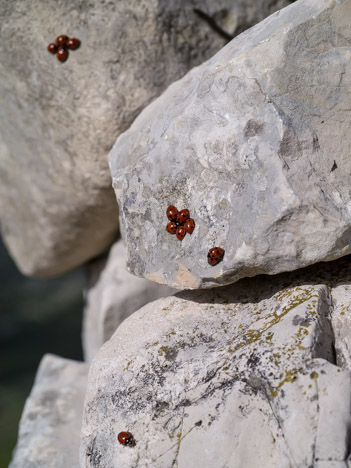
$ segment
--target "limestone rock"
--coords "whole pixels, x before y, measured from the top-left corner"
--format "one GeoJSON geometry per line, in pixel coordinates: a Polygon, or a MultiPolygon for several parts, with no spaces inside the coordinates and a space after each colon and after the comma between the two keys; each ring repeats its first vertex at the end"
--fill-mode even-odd
{"type": "Polygon", "coordinates": [[[350,332],[351,328],[351,288],[350,284],[339,284],[333,291],[333,298],[334,312],[332,320],[333,329],[335,334],[335,345],[337,361],[340,365],[344,366],[351,370],[351,336],[350,332]]]}
{"type": "Polygon", "coordinates": [[[122,232],[128,253],[128,268],[133,273],[176,288],[204,288],[233,283],[240,278],[265,273],[272,274],[292,270],[321,261],[336,259],[351,252],[350,138],[349,125],[351,98],[349,91],[351,83],[350,23],[351,3],[346,0],[300,0],[268,18],[232,41],[211,59],[168,88],[166,92],[143,111],[128,131],[120,136],[109,157],[114,186],[121,211],[122,232]],[[181,242],[165,231],[166,209],[169,204],[188,209],[196,224],[195,231],[181,242]],[[224,261],[211,267],[207,261],[208,250],[215,246],[225,249],[224,261]]]}
{"type": "Polygon", "coordinates": [[[123,320],[144,305],[154,300],[174,294],[175,290],[166,286],[157,284],[148,280],[133,276],[126,271],[126,253],[121,239],[112,247],[107,260],[103,259],[94,261],[87,267],[88,285],[86,292],[86,304],[84,312],[83,329],[83,348],[86,361],[90,362],[100,348],[112,335],[123,320]]]}
{"type": "Polygon", "coordinates": [[[253,279],[245,279],[231,286],[204,291],[189,291],[146,305],[123,322],[111,339],[102,347],[91,366],[83,419],[80,462],[82,468],[116,468],[120,466],[127,468],[199,468],[225,467],[230,468],[274,467],[289,468],[315,466],[319,468],[346,466],[349,449],[351,414],[351,367],[338,367],[335,360],[332,321],[335,313],[333,295],[336,285],[351,281],[351,266],[343,259],[334,265],[323,264],[299,272],[282,274],[275,277],[259,276],[253,279]],[[117,433],[129,430],[137,441],[135,447],[125,447],[117,443],[117,433]]]}
{"type": "Polygon", "coordinates": [[[26,402],[20,423],[18,441],[14,456],[9,468],[79,468],[79,458],[80,430],[88,369],[87,365],[48,354],[42,359],[31,394],[26,402]]]}
{"type": "Polygon", "coordinates": [[[118,229],[118,213],[107,163],[107,155],[117,136],[129,126],[141,109],[164,90],[166,86],[220,49],[228,40],[210,26],[211,19],[225,31],[239,30],[259,20],[273,9],[288,4],[289,0],[249,2],[242,0],[220,0],[214,4],[205,0],[166,2],[159,0],[130,0],[103,2],[16,0],[3,0],[1,4],[0,95],[0,215],[2,237],[22,272],[29,275],[46,276],[62,273],[97,255],[113,243],[118,229]],[[71,52],[67,61],[61,63],[47,51],[47,45],[62,33],[81,39],[81,48],[71,52]]]}

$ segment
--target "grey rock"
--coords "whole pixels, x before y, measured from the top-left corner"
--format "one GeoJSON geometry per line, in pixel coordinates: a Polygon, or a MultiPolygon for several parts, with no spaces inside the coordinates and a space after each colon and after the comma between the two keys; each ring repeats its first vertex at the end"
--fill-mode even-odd
{"type": "Polygon", "coordinates": [[[103,344],[109,340],[119,325],[131,314],[146,304],[162,297],[173,295],[177,290],[129,274],[126,269],[126,252],[121,240],[113,245],[107,259],[101,259],[90,263],[87,268],[88,285],[86,289],[82,337],[85,360],[90,362],[103,344]]]}
{"type": "Polygon", "coordinates": [[[42,358],[33,388],[29,397],[26,402],[20,423],[18,441],[10,468],[79,468],[79,458],[80,432],[84,399],[87,380],[88,368],[86,364],[61,358],[56,356],[47,354],[42,358]]]}
{"type": "Polygon", "coordinates": [[[332,319],[332,323],[335,336],[335,344],[336,356],[338,364],[351,370],[351,337],[350,333],[351,327],[351,288],[350,283],[346,284],[341,284],[336,286],[333,290],[333,299],[334,313],[332,319]]]}
{"type": "Polygon", "coordinates": [[[233,283],[243,277],[289,271],[321,261],[336,259],[351,252],[350,139],[349,129],[351,70],[350,50],[351,30],[347,18],[351,17],[351,3],[346,0],[301,0],[276,13],[232,41],[211,59],[168,88],[166,92],[144,110],[129,129],[119,137],[109,157],[114,186],[121,211],[120,215],[121,227],[128,254],[128,269],[134,274],[182,289],[206,288],[233,283]],[[181,242],[163,230],[167,221],[165,213],[169,204],[188,209],[196,224],[195,231],[181,242]],[[215,246],[225,249],[224,261],[211,267],[207,261],[208,250],[215,246]]]}
{"type": "Polygon", "coordinates": [[[259,20],[273,9],[291,2],[287,0],[250,2],[242,0],[221,0],[215,3],[204,0],[166,2],[162,0],[82,2],[78,0],[46,1],[34,0],[3,0],[1,4],[0,93],[0,219],[2,236],[19,268],[27,275],[47,276],[63,273],[95,256],[110,246],[116,237],[118,226],[118,212],[107,162],[107,155],[117,136],[129,126],[141,109],[164,90],[168,85],[221,48],[226,42],[194,8],[206,15],[224,30],[233,31],[259,20]],[[81,48],[71,53],[63,65],[47,52],[47,45],[62,33],[81,39],[81,48]]]}
{"type": "Polygon", "coordinates": [[[351,368],[337,366],[334,353],[333,315],[337,312],[334,306],[334,289],[351,278],[351,266],[346,258],[332,264],[321,264],[296,273],[284,273],[273,278],[262,276],[242,280],[235,285],[204,291],[188,291],[147,305],[132,315],[121,324],[109,342],[102,347],[93,362],[90,371],[83,419],[80,461],[82,468],[116,468],[120,466],[127,468],[195,468],[202,467],[251,468],[257,466],[265,468],[345,467],[349,451],[351,415],[351,368]],[[125,447],[116,442],[117,433],[129,430],[137,441],[135,447],[125,447]]]}

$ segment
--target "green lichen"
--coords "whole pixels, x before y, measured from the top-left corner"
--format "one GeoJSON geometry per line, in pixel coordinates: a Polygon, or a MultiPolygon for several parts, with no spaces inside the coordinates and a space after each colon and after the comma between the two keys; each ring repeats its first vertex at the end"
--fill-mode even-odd
{"type": "Polygon", "coordinates": [[[127,371],[128,371],[129,367],[133,361],[134,360],[130,360],[130,362],[129,360],[124,370],[127,371]]]}
{"type": "Polygon", "coordinates": [[[160,355],[165,354],[169,351],[169,347],[167,346],[161,346],[158,350],[158,354],[160,355]]]}

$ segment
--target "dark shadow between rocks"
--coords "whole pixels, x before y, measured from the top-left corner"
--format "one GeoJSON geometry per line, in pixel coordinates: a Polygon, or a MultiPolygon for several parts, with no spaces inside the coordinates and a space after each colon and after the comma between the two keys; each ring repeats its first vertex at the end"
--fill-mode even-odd
{"type": "Polygon", "coordinates": [[[185,300],[192,301],[203,304],[221,303],[243,303],[257,303],[265,299],[269,299],[279,291],[286,288],[291,288],[312,285],[324,284],[330,287],[335,287],[339,284],[351,284],[351,254],[337,260],[317,263],[301,269],[290,272],[281,273],[274,275],[265,275],[261,274],[250,278],[244,278],[233,284],[226,286],[204,290],[185,290],[178,293],[175,296],[185,300]]]}

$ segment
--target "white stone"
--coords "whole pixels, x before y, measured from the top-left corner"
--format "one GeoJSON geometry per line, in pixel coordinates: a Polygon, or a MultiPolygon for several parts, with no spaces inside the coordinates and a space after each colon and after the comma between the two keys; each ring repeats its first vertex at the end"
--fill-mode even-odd
{"type": "Polygon", "coordinates": [[[97,260],[91,263],[87,267],[88,286],[85,295],[86,299],[83,324],[83,345],[85,360],[90,362],[100,348],[112,335],[123,320],[144,305],[157,299],[174,294],[175,290],[166,286],[157,284],[148,280],[136,277],[128,273],[126,269],[126,252],[121,240],[113,245],[107,259],[97,260]]]}
{"type": "Polygon", "coordinates": [[[133,273],[173,287],[191,289],[212,287],[231,283],[242,277],[293,270],[319,261],[336,259],[351,252],[350,135],[349,131],[351,71],[350,28],[351,2],[347,0],[299,0],[237,37],[211,59],[168,88],[166,92],[144,110],[129,129],[119,137],[109,157],[114,186],[121,212],[122,231],[127,249],[129,270],[133,273]],[[167,207],[170,203],[179,209],[188,208],[196,226],[192,236],[187,234],[182,242],[165,231],[167,207]],[[209,266],[206,253],[215,245],[225,250],[224,261],[215,266],[209,266]]]}
{"type": "Polygon", "coordinates": [[[295,273],[241,280],[236,285],[205,291],[190,291],[146,305],[123,322],[111,339],[101,349],[93,361],[90,372],[82,426],[81,468],[150,468],[195,468],[202,467],[251,468],[344,467],[349,453],[351,414],[351,376],[349,367],[336,366],[334,351],[334,336],[331,324],[335,313],[333,297],[334,288],[348,278],[351,270],[344,259],[332,265],[321,265],[295,273]],[[135,447],[126,447],[117,443],[117,433],[130,430],[136,441],[135,447]]]}
{"type": "Polygon", "coordinates": [[[7,246],[22,272],[29,275],[48,276],[63,273],[103,252],[115,241],[118,228],[118,211],[107,163],[107,155],[118,135],[129,127],[139,112],[171,83],[219,50],[227,42],[195,9],[201,12],[228,33],[253,24],[278,7],[289,4],[291,0],[261,0],[247,5],[246,0],[221,0],[214,2],[203,0],[167,2],[159,0],[132,0],[83,2],[79,0],[64,1],[18,0],[2,0],[1,5],[0,97],[0,211],[1,233],[7,246]],[[47,46],[61,33],[81,39],[81,48],[70,52],[68,60],[63,64],[47,51],[47,46]]]}
{"type": "Polygon", "coordinates": [[[333,295],[334,313],[332,319],[333,328],[335,335],[335,345],[338,364],[345,366],[349,369],[351,369],[351,336],[350,332],[351,328],[351,289],[350,282],[346,284],[341,284],[333,289],[333,295]]]}
{"type": "Polygon", "coordinates": [[[87,380],[88,368],[86,364],[61,358],[47,353],[41,361],[32,391],[26,402],[20,423],[18,441],[10,468],[79,468],[79,458],[80,432],[85,392],[87,380]]]}

